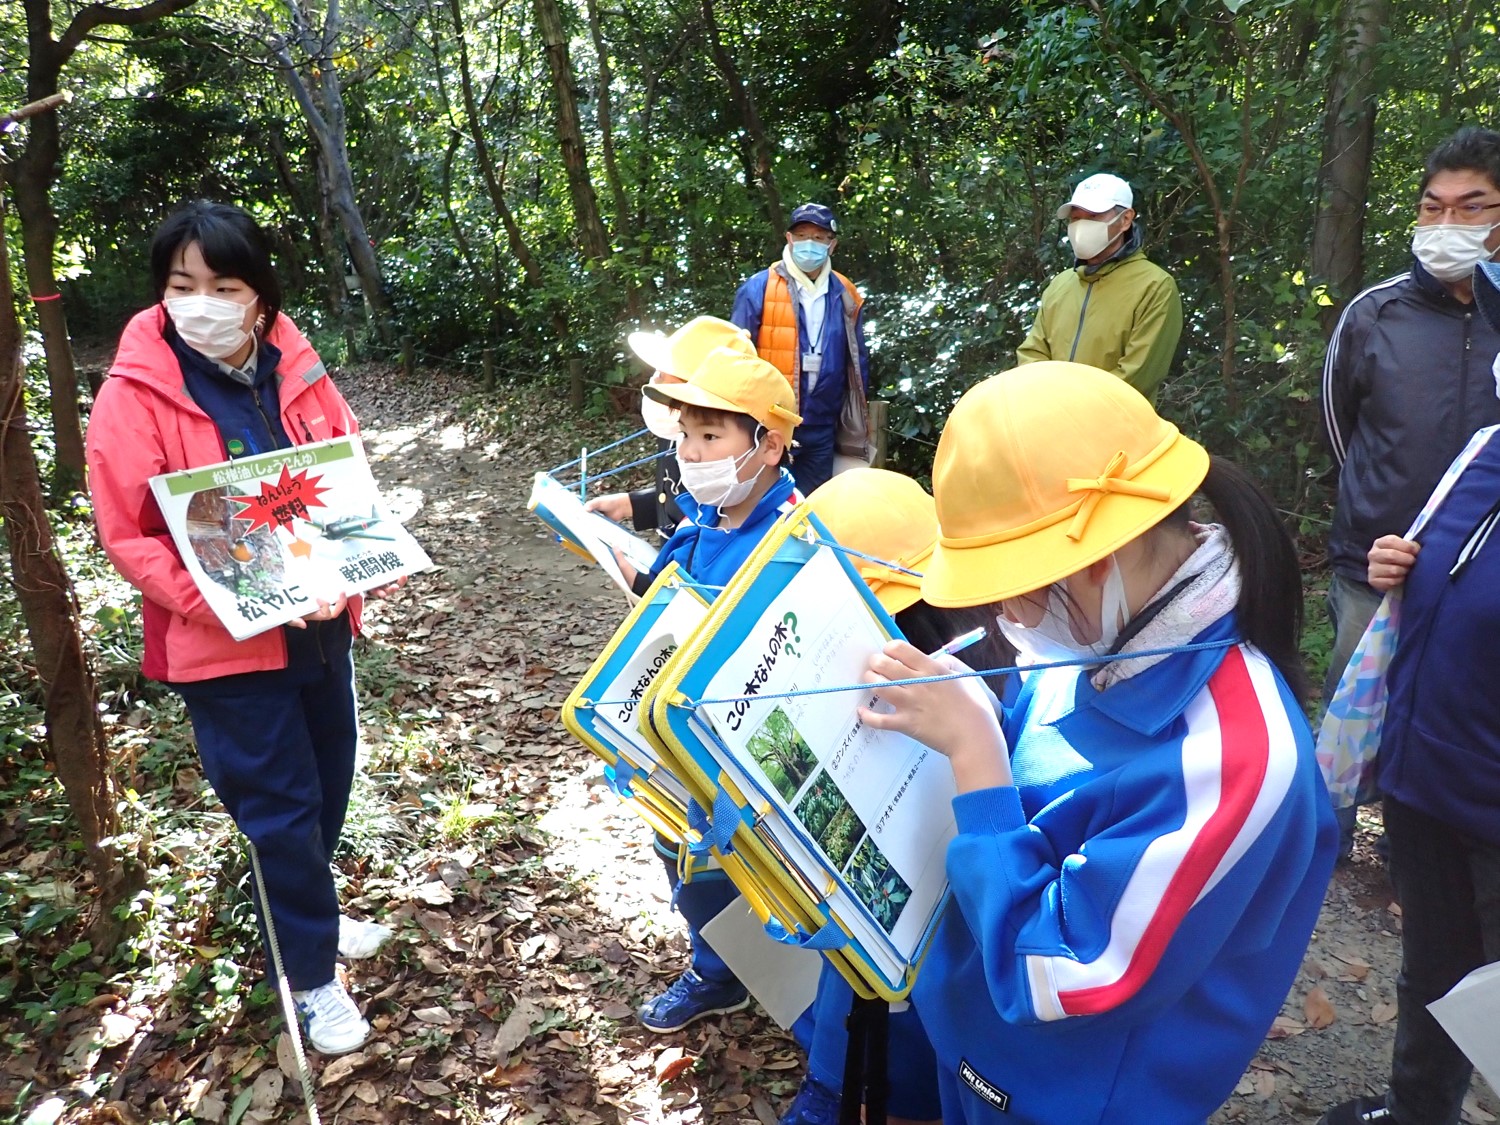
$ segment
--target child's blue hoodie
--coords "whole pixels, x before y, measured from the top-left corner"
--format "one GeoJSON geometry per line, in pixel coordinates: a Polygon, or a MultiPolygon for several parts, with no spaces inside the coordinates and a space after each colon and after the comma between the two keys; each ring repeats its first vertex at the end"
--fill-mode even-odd
{"type": "MultiPolygon", "coordinates": [[[[954,803],[959,831],[946,858],[954,896],[918,977],[913,999],[938,1055],[945,1125],[1048,1123],[1052,1125],[1200,1125],[1227,1098],[1261,1043],[1296,976],[1333,867],[1336,830],[1306,720],[1273,665],[1257,649],[1240,645],[1180,653],[1100,691],[1074,668],[1034,672],[1004,722],[1016,786],[960,794],[954,803]]],[[[1232,614],[1197,634],[1196,642],[1234,638],[1232,614]]]]}

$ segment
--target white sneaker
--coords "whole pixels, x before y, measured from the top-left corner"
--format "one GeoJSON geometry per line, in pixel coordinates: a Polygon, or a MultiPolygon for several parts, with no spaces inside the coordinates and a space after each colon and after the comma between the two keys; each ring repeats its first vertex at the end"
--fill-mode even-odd
{"type": "Polygon", "coordinates": [[[358,1049],[367,1041],[371,1030],[341,981],[335,979],[318,988],[293,993],[293,999],[302,1021],[308,1044],[322,1054],[335,1055],[348,1053],[358,1049]]]}
{"type": "Polygon", "coordinates": [[[360,959],[373,956],[394,933],[390,928],[377,923],[358,920],[340,915],[337,954],[348,959],[360,959]]]}

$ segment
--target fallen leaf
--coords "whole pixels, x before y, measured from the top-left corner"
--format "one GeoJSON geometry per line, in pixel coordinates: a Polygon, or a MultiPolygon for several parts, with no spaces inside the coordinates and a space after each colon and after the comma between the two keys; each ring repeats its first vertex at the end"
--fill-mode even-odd
{"type": "Polygon", "coordinates": [[[1336,1011],[1320,984],[1310,989],[1305,998],[1303,1008],[1308,1025],[1315,1030],[1329,1027],[1336,1019],[1336,1011]]]}
{"type": "Polygon", "coordinates": [[[1283,1039],[1302,1034],[1307,1028],[1296,1020],[1290,1017],[1282,1015],[1276,1017],[1266,1038],[1273,1040],[1283,1039]]]}
{"type": "Polygon", "coordinates": [[[532,1024],[541,1020],[544,1014],[541,1008],[529,1000],[524,999],[519,1001],[497,1031],[490,1049],[490,1058],[503,1060],[518,1048],[530,1037],[532,1024]]]}
{"type": "Polygon", "coordinates": [[[657,1058],[655,1065],[655,1075],[659,1084],[667,1084],[695,1064],[696,1059],[679,1046],[665,1049],[657,1058]]]}
{"type": "Polygon", "coordinates": [[[126,1042],[134,1036],[139,1028],[139,1022],[129,1016],[116,1012],[106,1012],[101,1018],[97,1041],[100,1047],[106,1049],[112,1048],[126,1042]]]}
{"type": "Polygon", "coordinates": [[[1398,1013],[1398,1005],[1393,1002],[1382,1002],[1374,1005],[1371,1015],[1372,1021],[1378,1024],[1383,1024],[1395,1018],[1398,1013]]]}

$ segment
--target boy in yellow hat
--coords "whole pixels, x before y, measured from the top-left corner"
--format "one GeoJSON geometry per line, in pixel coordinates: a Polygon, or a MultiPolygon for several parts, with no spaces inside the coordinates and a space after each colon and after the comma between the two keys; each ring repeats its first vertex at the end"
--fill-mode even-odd
{"type": "MultiPolygon", "coordinates": [[[[669,538],[683,518],[676,499],[680,488],[675,457],[667,455],[681,436],[676,409],[647,395],[643,387],[641,413],[644,424],[660,441],[655,486],[597,497],[587,502],[586,507],[620,523],[629,518],[637,531],[644,533],[654,528],[663,538],[669,538]]],[[[668,335],[641,331],[630,333],[626,343],[636,355],[653,369],[650,384],[682,383],[711,351],[723,347],[747,356],[757,355],[748,333],[726,320],[700,315],[668,335]]]]}
{"type": "MultiPolygon", "coordinates": [[[[776,368],[737,347],[718,347],[707,353],[685,382],[647,384],[646,397],[675,409],[681,430],[675,456],[683,492],[677,498],[685,518],[663,547],[649,572],[638,574],[621,558],[621,567],[637,592],[644,593],[662,570],[675,561],[692,579],[713,591],[726,585],[778,518],[802,501],[789,473],[781,467],[798,418],[789,384],[776,368]]],[[[645,1028],[660,1033],[675,1031],[704,1016],[738,1010],[749,1004],[748,992],[702,936],[701,929],[735,899],[737,891],[721,870],[696,871],[689,881],[680,883],[678,845],[659,836],[656,844],[670,875],[676,904],[688,924],[692,950],[691,966],[665,992],[644,1004],[638,1013],[645,1028]]]]}
{"type": "MultiPolygon", "coordinates": [[[[959,401],[942,434],[932,475],[941,534],[921,584],[923,599],[936,606],[991,606],[1006,637],[1035,659],[1071,658],[1078,665],[1034,670],[1002,715],[975,678],[881,688],[890,713],[861,712],[871,726],[902,731],[948,757],[955,777],[958,833],[946,855],[954,895],[917,980],[912,999],[937,1053],[944,1123],[1203,1122],[1229,1095],[1264,1037],[1298,971],[1333,866],[1337,830],[1298,697],[1306,685],[1297,645],[1302,590],[1295,551],[1270,502],[1248,477],[1182,435],[1125,382],[1091,367],[1049,362],[1025,366],[981,382],[959,401]],[[1195,524],[1188,504],[1198,492],[1210,501],[1221,524],[1195,524]]],[[[940,674],[951,666],[895,641],[871,661],[871,683],[940,674]]]]}

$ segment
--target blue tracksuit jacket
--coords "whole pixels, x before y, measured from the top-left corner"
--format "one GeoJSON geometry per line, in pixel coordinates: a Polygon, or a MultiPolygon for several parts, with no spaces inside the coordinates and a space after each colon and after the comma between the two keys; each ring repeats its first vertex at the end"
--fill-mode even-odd
{"type": "Polygon", "coordinates": [[[1455,576],[1451,573],[1463,547],[1500,497],[1500,437],[1491,436],[1460,476],[1419,536],[1423,548],[1405,583],[1400,613],[1400,636],[1388,673],[1390,694],[1379,758],[1379,785],[1383,792],[1477,839],[1500,844],[1500,707],[1494,689],[1493,641],[1500,622],[1500,602],[1495,593],[1500,580],[1500,540],[1488,539],[1455,576]]]}
{"type": "MultiPolygon", "coordinates": [[[[959,830],[946,860],[954,894],[917,981],[913,999],[939,1058],[944,1122],[1200,1125],[1229,1094],[1268,1031],[1298,971],[1334,862],[1336,829],[1305,718],[1268,659],[1240,644],[1174,656],[1101,692],[1074,668],[1033,673],[1005,720],[1016,786],[962,794],[954,800],[959,830]]],[[[1200,633],[1196,640],[1231,639],[1235,628],[1227,616],[1200,633]]]]}
{"type": "Polygon", "coordinates": [[[802,500],[788,471],[780,470],[778,478],[741,525],[731,529],[719,529],[719,509],[699,506],[685,490],[675,497],[686,519],[661,549],[650,571],[652,581],[674,560],[695,582],[721,587],[727,584],[769,531],[779,517],[802,500]]]}

